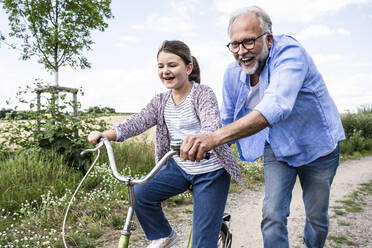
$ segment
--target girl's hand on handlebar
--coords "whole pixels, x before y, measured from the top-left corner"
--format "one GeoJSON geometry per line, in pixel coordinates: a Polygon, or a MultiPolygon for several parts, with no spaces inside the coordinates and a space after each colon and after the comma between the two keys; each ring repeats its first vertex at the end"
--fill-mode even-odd
{"type": "Polygon", "coordinates": [[[98,144],[101,138],[105,138],[109,140],[109,141],[113,141],[116,140],[116,133],[114,129],[110,129],[103,132],[95,131],[91,132],[88,136],[88,140],[91,144],[96,145],[98,144]]]}
{"type": "Polygon", "coordinates": [[[92,144],[96,146],[98,144],[99,140],[100,139],[104,137],[103,133],[98,131],[95,131],[91,132],[88,136],[88,141],[92,144]]]}

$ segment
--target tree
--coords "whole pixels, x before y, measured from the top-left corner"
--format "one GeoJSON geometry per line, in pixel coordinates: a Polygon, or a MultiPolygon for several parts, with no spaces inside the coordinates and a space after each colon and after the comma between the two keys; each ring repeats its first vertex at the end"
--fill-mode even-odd
{"type": "Polygon", "coordinates": [[[111,0],[0,0],[6,13],[8,14],[10,28],[9,37],[15,38],[22,41],[17,44],[9,44],[6,40],[4,34],[0,33],[0,41],[8,45],[21,51],[21,57],[24,61],[34,56],[38,56],[38,62],[44,65],[46,69],[54,72],[55,76],[55,86],[59,86],[58,75],[60,66],[68,65],[74,68],[90,68],[91,66],[87,59],[83,54],[84,50],[90,50],[93,43],[90,36],[92,30],[104,31],[108,26],[106,19],[113,18],[110,7],[111,0]]]}

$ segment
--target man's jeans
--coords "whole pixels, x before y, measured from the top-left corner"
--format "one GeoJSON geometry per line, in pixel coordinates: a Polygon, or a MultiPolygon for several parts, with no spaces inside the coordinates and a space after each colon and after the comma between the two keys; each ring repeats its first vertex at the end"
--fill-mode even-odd
{"type": "Polygon", "coordinates": [[[175,162],[172,157],[167,163],[150,182],[143,185],[135,186],[135,213],[148,240],[153,240],[169,236],[172,229],[161,208],[161,202],[175,195],[185,192],[192,185],[194,209],[193,212],[193,238],[192,246],[202,248],[213,248],[217,247],[218,238],[230,183],[230,175],[223,169],[203,174],[195,175],[186,174],[175,162]]]}
{"type": "Polygon", "coordinates": [[[304,242],[308,248],[319,248],[323,247],[328,233],[329,219],[328,212],[330,191],[331,185],[339,163],[340,149],[338,145],[334,151],[306,165],[298,167],[293,167],[284,162],[276,160],[275,156],[269,144],[266,144],[264,154],[265,193],[265,197],[263,203],[263,218],[261,226],[265,248],[289,248],[287,225],[287,218],[289,215],[293,188],[298,174],[303,192],[303,199],[305,207],[306,217],[304,232],[304,242]]]}

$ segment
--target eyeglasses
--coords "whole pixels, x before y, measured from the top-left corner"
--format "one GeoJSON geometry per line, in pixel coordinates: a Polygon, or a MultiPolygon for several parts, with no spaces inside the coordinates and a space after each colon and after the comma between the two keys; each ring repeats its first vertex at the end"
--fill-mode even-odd
{"type": "Polygon", "coordinates": [[[247,50],[253,49],[255,45],[255,41],[266,34],[268,33],[266,32],[265,32],[259,36],[255,38],[251,38],[245,39],[239,42],[236,41],[228,43],[227,46],[232,53],[237,53],[240,49],[240,45],[244,45],[242,46],[247,50]]]}

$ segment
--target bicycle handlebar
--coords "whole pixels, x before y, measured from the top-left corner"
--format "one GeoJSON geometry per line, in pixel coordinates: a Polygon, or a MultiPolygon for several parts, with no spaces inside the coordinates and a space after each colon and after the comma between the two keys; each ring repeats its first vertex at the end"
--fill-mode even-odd
{"type": "Polygon", "coordinates": [[[107,151],[108,156],[111,169],[113,174],[116,179],[127,184],[137,185],[146,183],[155,176],[158,171],[163,167],[169,158],[177,153],[177,151],[173,150],[170,151],[163,156],[163,157],[153,168],[146,176],[140,179],[136,179],[131,177],[125,177],[120,174],[117,169],[116,163],[114,158],[114,154],[109,140],[105,138],[102,138],[96,147],[92,149],[87,149],[80,153],[82,155],[88,152],[93,152],[98,150],[105,146],[107,151]]]}
{"type": "MultiPolygon", "coordinates": [[[[140,179],[136,179],[131,177],[125,177],[120,174],[117,169],[116,163],[114,158],[114,154],[109,140],[105,138],[100,138],[98,145],[94,148],[85,150],[81,152],[81,156],[82,155],[88,152],[94,152],[100,149],[105,145],[107,152],[111,169],[113,174],[115,178],[121,182],[128,184],[135,185],[145,184],[156,175],[159,170],[164,166],[169,158],[176,154],[180,154],[180,147],[183,140],[177,140],[171,141],[171,151],[167,152],[157,164],[153,168],[146,176],[140,179]]],[[[205,160],[210,158],[210,154],[208,151],[205,156],[205,160]]]]}

